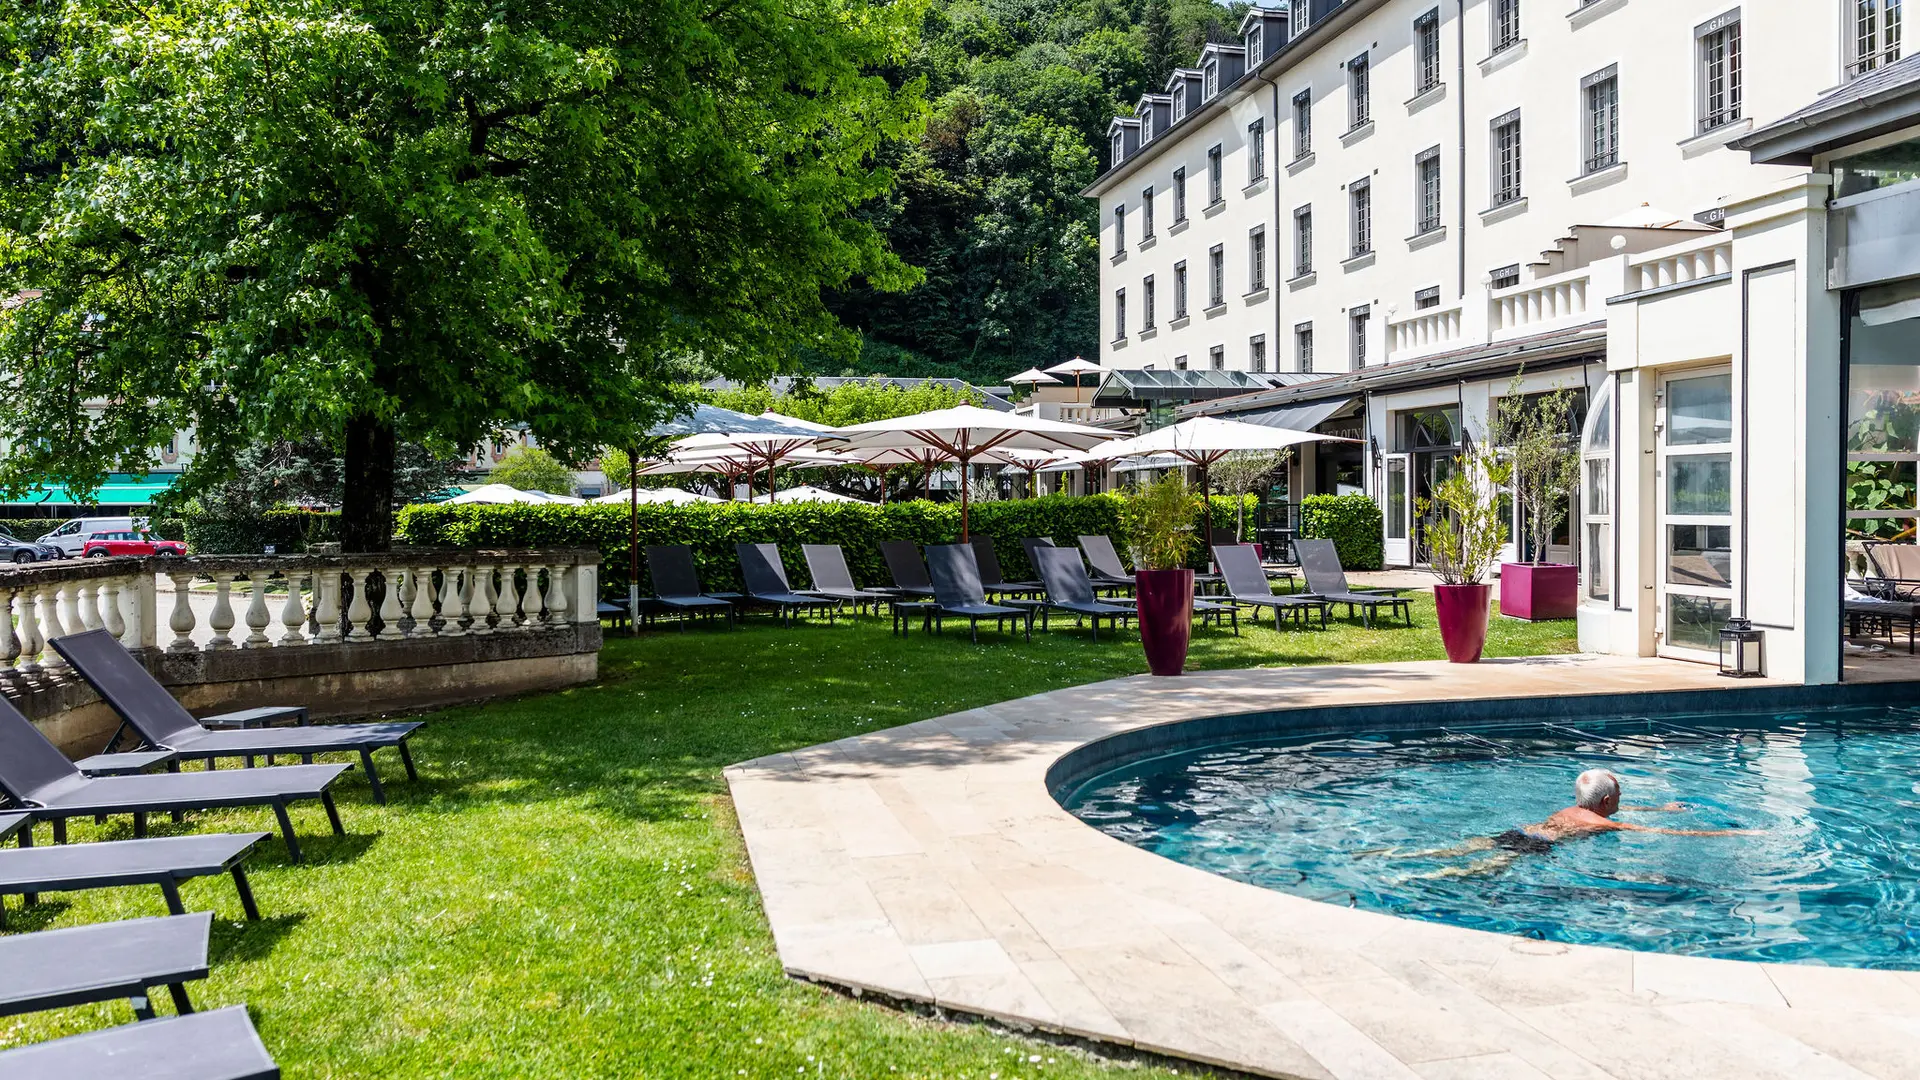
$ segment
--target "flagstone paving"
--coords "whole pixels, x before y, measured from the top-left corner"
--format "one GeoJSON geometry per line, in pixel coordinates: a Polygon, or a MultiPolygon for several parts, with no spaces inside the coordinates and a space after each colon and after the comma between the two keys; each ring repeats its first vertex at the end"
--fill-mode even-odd
{"type": "Polygon", "coordinates": [[[1695,689],[1725,686],[1709,667],[1663,661],[1579,656],[1490,661],[1470,666],[1424,663],[1274,669],[1123,679],[1031,697],[740,764],[726,772],[783,966],[794,976],[979,1017],[1275,1076],[1336,1080],[1568,1080],[1920,1078],[1920,974],[1745,963],[1613,950],[1510,937],[1340,907],[1233,882],[1137,849],[1085,826],[1053,801],[1043,780],[1049,766],[1072,748],[1120,731],[1187,718],[1323,705],[1695,689]]]}

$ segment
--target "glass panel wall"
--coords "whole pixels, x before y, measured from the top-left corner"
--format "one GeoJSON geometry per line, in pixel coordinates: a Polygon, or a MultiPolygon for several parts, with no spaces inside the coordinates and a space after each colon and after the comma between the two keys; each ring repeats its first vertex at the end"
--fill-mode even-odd
{"type": "Polygon", "coordinates": [[[1920,521],[1920,282],[1864,290],[1850,328],[1847,380],[1848,385],[1846,507],[1846,536],[1854,546],[1854,569],[1867,572],[1864,547],[1876,543],[1914,543],[1916,521],[1920,521]]]}
{"type": "Polygon", "coordinates": [[[1581,434],[1583,519],[1585,527],[1582,573],[1585,595],[1592,600],[1609,600],[1612,595],[1613,563],[1612,481],[1613,471],[1613,382],[1609,378],[1598,390],[1581,434]]]}
{"type": "Polygon", "coordinates": [[[1664,613],[1662,647],[1700,653],[1717,652],[1719,631],[1732,614],[1734,525],[1732,380],[1730,372],[1672,377],[1663,385],[1665,434],[1661,440],[1662,475],[1660,575],[1664,613]]]}

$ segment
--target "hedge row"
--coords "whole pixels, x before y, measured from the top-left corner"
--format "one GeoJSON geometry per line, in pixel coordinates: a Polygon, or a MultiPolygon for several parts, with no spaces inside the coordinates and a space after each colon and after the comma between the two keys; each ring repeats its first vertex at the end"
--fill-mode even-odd
{"type": "Polygon", "coordinates": [[[1300,502],[1299,535],[1304,538],[1324,538],[1333,540],[1344,570],[1378,570],[1384,566],[1382,519],[1379,505],[1372,497],[1364,494],[1332,495],[1309,495],[1300,502]]]}
{"type": "Polygon", "coordinates": [[[269,511],[253,517],[233,518],[198,515],[184,519],[184,537],[192,554],[261,554],[270,546],[279,554],[301,554],[312,544],[339,541],[339,516],[337,512],[286,509],[269,511]]]}
{"type": "MultiPolygon", "coordinates": [[[[783,561],[795,587],[810,586],[801,544],[840,544],[858,585],[882,585],[891,581],[876,544],[884,540],[909,540],[922,545],[956,542],[959,534],[960,505],[919,500],[884,505],[841,503],[643,505],[638,509],[640,546],[681,544],[691,547],[704,585],[709,591],[740,588],[736,543],[778,543],[783,561]]],[[[410,544],[470,547],[592,546],[603,552],[602,595],[625,596],[628,577],[629,510],[619,505],[590,504],[583,506],[531,505],[436,505],[407,507],[399,516],[397,535],[410,544]]],[[[1034,575],[1019,541],[1042,536],[1069,545],[1080,535],[1108,535],[1125,552],[1120,520],[1125,495],[1101,494],[980,503],[970,508],[970,534],[991,537],[1008,580],[1030,580],[1034,575]]],[[[1232,530],[1233,499],[1216,497],[1211,503],[1215,530],[1232,530]]],[[[652,590],[642,558],[642,591],[652,590]]],[[[1195,551],[1196,567],[1206,562],[1205,551],[1195,551]]]]}

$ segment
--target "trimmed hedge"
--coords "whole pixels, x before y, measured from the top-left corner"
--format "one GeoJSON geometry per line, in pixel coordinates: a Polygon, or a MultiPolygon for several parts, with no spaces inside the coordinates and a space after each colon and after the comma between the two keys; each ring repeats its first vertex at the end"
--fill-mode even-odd
{"type": "MultiPolygon", "coordinates": [[[[885,585],[891,580],[876,545],[883,540],[909,540],[922,545],[956,542],[959,534],[959,503],[918,500],[888,504],[833,503],[646,505],[639,507],[639,545],[683,544],[691,547],[704,587],[715,592],[740,588],[736,543],[777,543],[791,581],[797,588],[811,585],[800,545],[810,543],[841,544],[857,585],[885,585]]],[[[620,505],[441,505],[410,506],[401,511],[396,532],[407,543],[430,546],[483,547],[592,546],[603,552],[602,595],[619,598],[627,593],[629,509],[620,505]]],[[[970,511],[970,534],[991,537],[1008,580],[1030,580],[1035,577],[1019,541],[1042,536],[1069,545],[1080,535],[1109,535],[1125,551],[1119,515],[1126,496],[1101,494],[978,503],[970,511]]],[[[1213,499],[1214,527],[1230,530],[1233,519],[1231,497],[1213,499]]],[[[651,591],[642,551],[642,589],[651,591]]],[[[1200,551],[1195,566],[1203,566],[1207,556],[1200,551]]]]}
{"type": "Polygon", "coordinates": [[[310,544],[338,541],[339,537],[339,513],[282,508],[253,517],[229,518],[198,515],[185,519],[185,539],[192,554],[258,554],[271,544],[279,555],[304,554],[310,544]]]}
{"type": "Polygon", "coordinates": [[[1305,497],[1300,502],[1299,535],[1304,538],[1324,538],[1333,540],[1344,570],[1378,570],[1384,567],[1383,524],[1380,507],[1371,496],[1360,494],[1337,495],[1319,494],[1305,497]]]}

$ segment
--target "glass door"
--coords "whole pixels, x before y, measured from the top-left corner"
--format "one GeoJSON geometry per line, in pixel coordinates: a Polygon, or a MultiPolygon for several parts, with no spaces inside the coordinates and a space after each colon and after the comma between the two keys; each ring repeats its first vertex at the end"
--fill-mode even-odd
{"type": "Polygon", "coordinates": [[[1717,658],[1719,631],[1733,614],[1733,535],[1734,521],[1732,383],[1729,371],[1671,377],[1664,383],[1660,448],[1660,654],[1693,660],[1711,660],[1717,658]]]}
{"type": "Polygon", "coordinates": [[[1413,551],[1411,523],[1414,511],[1412,486],[1410,482],[1411,468],[1411,455],[1404,453],[1387,454],[1384,459],[1385,475],[1384,491],[1385,547],[1384,556],[1386,564],[1402,566],[1411,565],[1413,561],[1413,551]]]}

